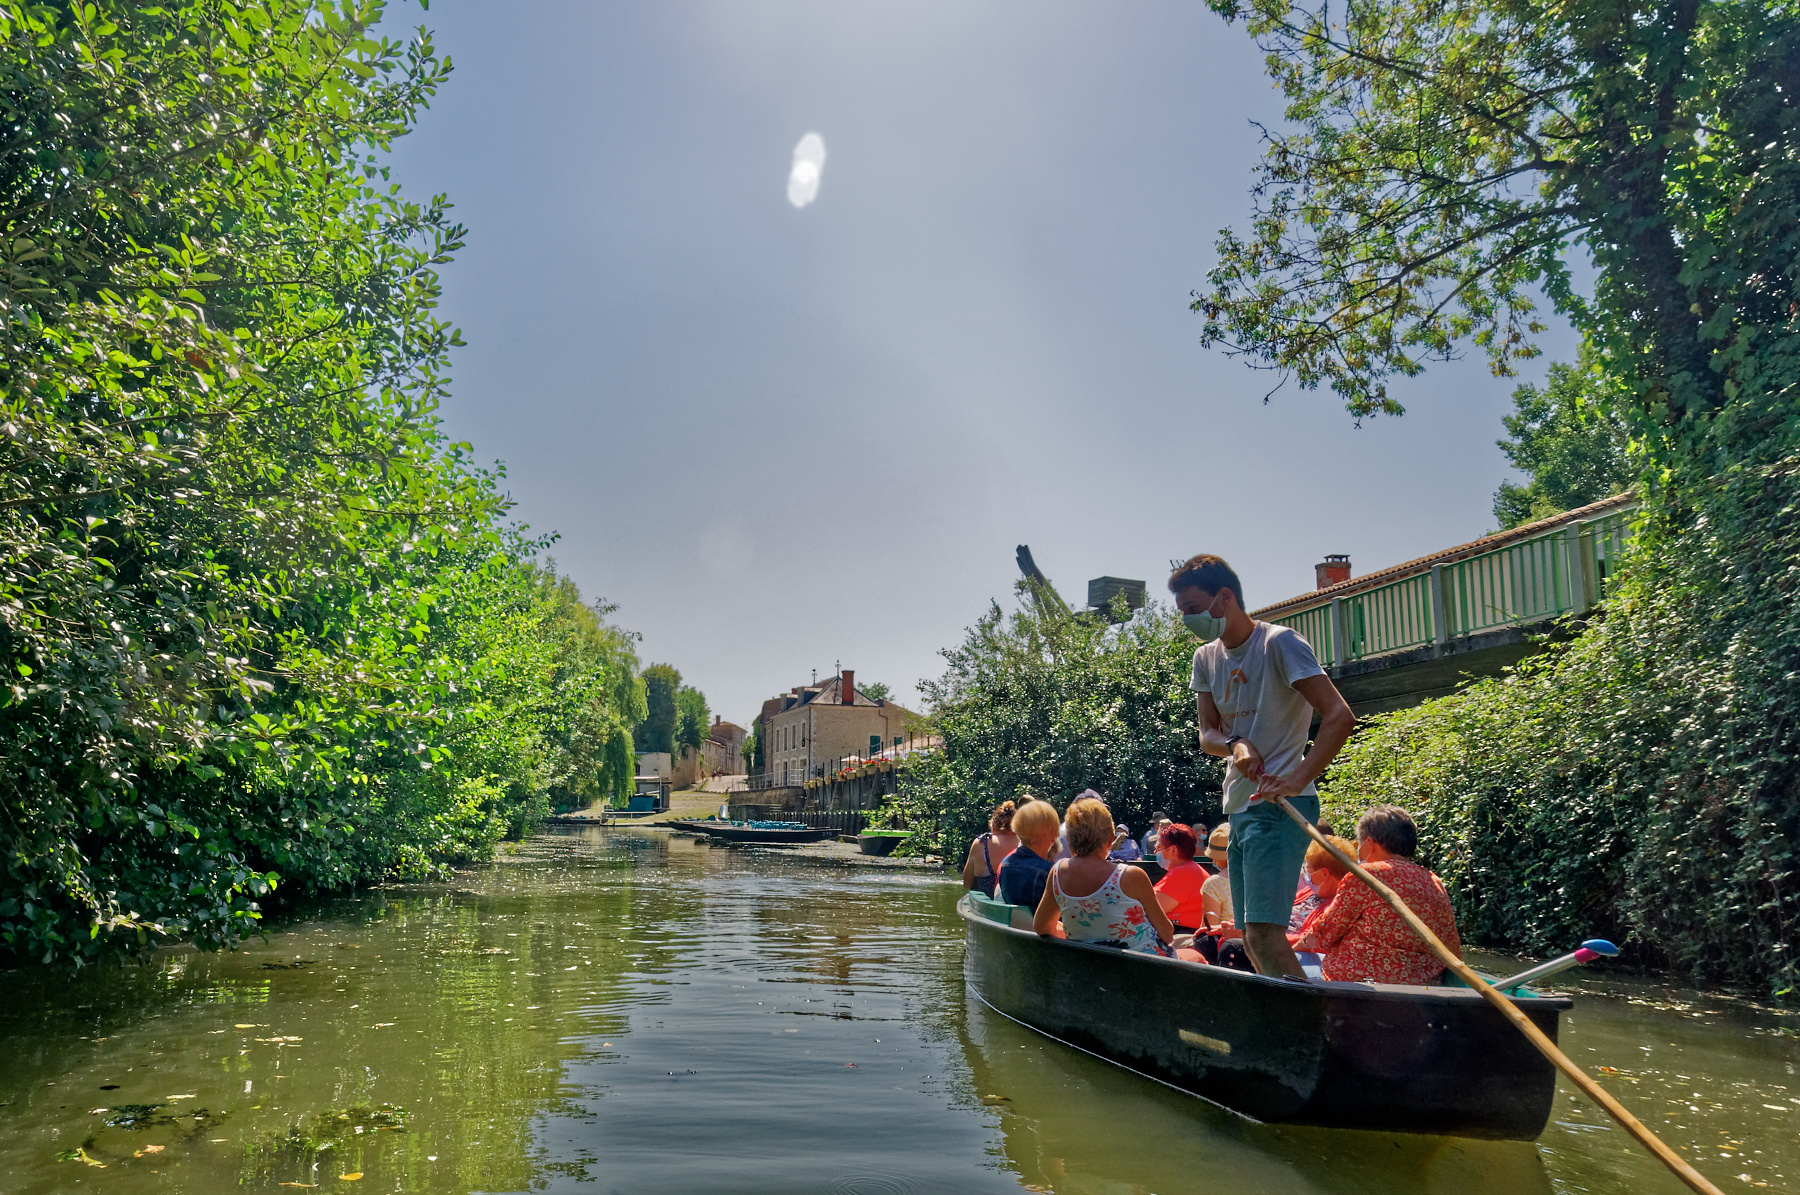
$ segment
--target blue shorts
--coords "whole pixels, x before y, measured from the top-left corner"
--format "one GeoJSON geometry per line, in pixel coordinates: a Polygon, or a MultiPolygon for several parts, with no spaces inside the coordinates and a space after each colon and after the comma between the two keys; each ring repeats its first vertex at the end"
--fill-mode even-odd
{"type": "MultiPolygon", "coordinates": [[[[1235,920],[1240,928],[1253,923],[1275,923],[1285,927],[1290,921],[1309,836],[1273,801],[1260,801],[1230,816],[1228,870],[1235,920]]],[[[1289,797],[1294,808],[1310,821],[1316,822],[1321,808],[1318,797],[1289,797]]]]}

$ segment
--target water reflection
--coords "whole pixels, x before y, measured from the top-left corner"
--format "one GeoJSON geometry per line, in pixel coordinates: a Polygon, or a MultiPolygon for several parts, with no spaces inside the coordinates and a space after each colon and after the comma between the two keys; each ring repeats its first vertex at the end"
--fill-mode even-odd
{"type": "Polygon", "coordinates": [[[998,1110],[1007,1155],[1025,1187],[1035,1190],[1111,1192],[1172,1191],[1333,1192],[1453,1191],[1528,1194],[1553,1190],[1537,1148],[1528,1144],[1262,1125],[1044,1038],[989,1009],[970,996],[962,1039],[973,1081],[984,1103],[998,1110]]]}
{"type": "MultiPolygon", "coordinates": [[[[964,992],[956,883],[937,877],[836,868],[772,852],[717,848],[649,831],[583,831],[546,836],[453,884],[392,889],[322,906],[235,955],[164,951],[147,964],[69,977],[31,969],[5,974],[0,1019],[0,1152],[8,1191],[387,1189],[398,1191],[1055,1191],[1494,1192],[1675,1190],[1626,1140],[1564,1094],[1541,1142],[1519,1145],[1259,1126],[1041,1038],[972,1002],[964,992]]],[[[1674,1000],[1639,986],[1595,985],[1568,1020],[1564,1043],[1720,1179],[1782,1186],[1795,1164],[1799,1050],[1787,1018],[1722,1000],[1674,1000]]]]}

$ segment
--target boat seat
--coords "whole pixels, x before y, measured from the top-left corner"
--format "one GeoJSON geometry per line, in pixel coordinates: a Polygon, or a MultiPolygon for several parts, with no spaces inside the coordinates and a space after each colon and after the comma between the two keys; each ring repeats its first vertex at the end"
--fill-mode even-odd
{"type": "Polygon", "coordinates": [[[1025,907],[993,899],[978,891],[971,890],[968,894],[972,907],[985,918],[1009,926],[1014,925],[1014,911],[1023,913],[1028,921],[1033,911],[1025,907]]]}

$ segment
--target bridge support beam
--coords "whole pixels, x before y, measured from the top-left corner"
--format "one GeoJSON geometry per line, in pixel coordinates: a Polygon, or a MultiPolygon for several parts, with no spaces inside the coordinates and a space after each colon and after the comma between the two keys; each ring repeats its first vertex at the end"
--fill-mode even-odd
{"type": "Polygon", "coordinates": [[[1430,589],[1431,612],[1434,640],[1435,644],[1441,648],[1447,643],[1449,636],[1444,581],[1444,566],[1439,564],[1431,566],[1429,583],[1430,589]]]}

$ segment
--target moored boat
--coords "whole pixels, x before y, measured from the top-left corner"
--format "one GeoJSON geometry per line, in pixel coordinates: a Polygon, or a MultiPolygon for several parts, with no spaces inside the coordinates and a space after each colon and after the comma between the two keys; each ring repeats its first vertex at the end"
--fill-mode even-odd
{"type": "MultiPolygon", "coordinates": [[[[1517,1140],[1536,1139],[1547,1123],[1555,1091],[1555,1068],[1479,994],[1466,988],[1311,982],[1305,984],[1038,935],[989,918],[969,893],[957,905],[965,923],[968,981],[984,1005],[1048,1036],[1259,1121],[1517,1140]]],[[[1553,1041],[1566,997],[1521,996],[1513,1001],[1553,1041]]],[[[984,902],[994,913],[1011,907],[984,902]]]]}
{"type": "Polygon", "coordinates": [[[822,841],[831,831],[808,827],[803,823],[793,822],[685,821],[671,824],[726,842],[767,845],[800,845],[822,841]]]}

